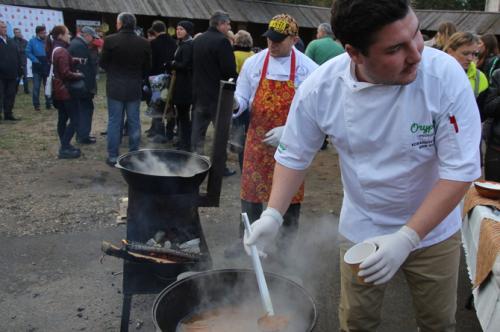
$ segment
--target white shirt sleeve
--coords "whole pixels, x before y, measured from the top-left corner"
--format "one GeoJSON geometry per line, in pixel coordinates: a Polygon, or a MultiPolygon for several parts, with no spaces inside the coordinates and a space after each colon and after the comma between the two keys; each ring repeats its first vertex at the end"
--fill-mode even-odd
{"type": "Polygon", "coordinates": [[[250,72],[252,69],[255,55],[246,60],[243,65],[239,75],[237,81],[235,96],[239,104],[239,113],[240,113],[248,109],[251,98],[252,99],[253,95],[250,72]]]}
{"type": "Polygon", "coordinates": [[[276,161],[289,168],[297,170],[303,170],[309,167],[315,155],[320,148],[325,138],[325,134],[320,127],[317,119],[318,103],[317,90],[310,83],[315,81],[308,80],[299,88],[295,95],[281,140],[275,155],[276,161]]]}
{"type": "MultiPolygon", "coordinates": [[[[448,70],[443,80],[444,88],[441,100],[441,107],[439,115],[434,119],[436,131],[435,142],[439,159],[439,166],[438,164],[440,178],[455,181],[474,181],[481,176],[479,149],[481,134],[481,125],[479,112],[473,92],[469,82],[463,70],[448,70]]],[[[457,62],[451,65],[459,66],[457,62]]]]}

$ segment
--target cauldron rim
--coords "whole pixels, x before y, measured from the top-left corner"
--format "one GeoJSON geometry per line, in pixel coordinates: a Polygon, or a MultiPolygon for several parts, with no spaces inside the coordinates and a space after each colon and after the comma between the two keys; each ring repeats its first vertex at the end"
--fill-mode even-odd
{"type": "MultiPolygon", "coordinates": [[[[156,312],[159,304],[164,295],[174,288],[178,286],[196,279],[205,277],[209,275],[227,273],[248,273],[255,274],[254,270],[250,269],[232,268],[226,269],[214,269],[202,271],[176,281],[169,285],[159,293],[154,301],[152,309],[152,314],[155,331],[161,331],[161,330],[157,322],[156,312]]],[[[313,312],[313,317],[310,323],[310,328],[307,332],[312,331],[317,322],[318,317],[318,313],[314,299],[305,288],[296,282],[282,275],[275,273],[266,271],[264,274],[284,281],[292,284],[302,291],[309,301],[312,306],[313,312]]]]}
{"type": "Polygon", "coordinates": [[[201,155],[194,153],[180,150],[168,149],[154,149],[149,148],[145,149],[140,149],[135,151],[131,151],[119,156],[115,165],[115,167],[128,172],[152,177],[165,178],[175,177],[186,178],[190,178],[195,176],[201,174],[208,172],[211,166],[210,160],[207,156],[201,155]],[[121,165],[121,161],[126,158],[135,154],[138,154],[142,152],[157,152],[155,151],[167,152],[171,152],[182,155],[182,154],[198,158],[206,163],[206,167],[203,167],[201,170],[190,175],[177,175],[173,176],[152,174],[131,169],[121,165]]]}

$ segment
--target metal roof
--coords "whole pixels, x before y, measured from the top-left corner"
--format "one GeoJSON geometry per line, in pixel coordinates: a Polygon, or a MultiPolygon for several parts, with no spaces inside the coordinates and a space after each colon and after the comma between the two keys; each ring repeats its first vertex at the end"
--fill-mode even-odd
{"type": "MultiPolygon", "coordinates": [[[[250,0],[65,0],[2,0],[4,4],[64,10],[71,10],[102,13],[118,13],[124,11],[132,12],[137,15],[143,15],[195,19],[208,19],[214,11],[220,9],[229,13],[232,20],[238,22],[246,22],[266,24],[275,14],[288,13],[296,19],[300,27],[311,28],[317,27],[319,23],[330,21],[330,8],[329,8],[250,0]]],[[[444,21],[453,21],[461,31],[474,31],[479,34],[490,33],[500,35],[500,13],[496,12],[416,10],[416,13],[420,20],[422,30],[436,31],[438,24],[444,21]]]]}
{"type": "Polygon", "coordinates": [[[500,36],[500,13],[496,12],[463,11],[444,11],[422,10],[416,10],[416,13],[420,21],[421,26],[421,30],[436,31],[440,23],[446,21],[450,21],[454,23],[459,31],[471,31],[479,34],[492,33],[500,36]]]}

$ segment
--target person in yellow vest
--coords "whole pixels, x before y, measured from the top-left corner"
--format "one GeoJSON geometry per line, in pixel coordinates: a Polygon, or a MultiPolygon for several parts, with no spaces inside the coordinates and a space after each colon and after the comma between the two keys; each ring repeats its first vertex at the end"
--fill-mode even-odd
{"type": "Polygon", "coordinates": [[[244,30],[239,30],[234,37],[234,43],[233,47],[236,63],[236,69],[238,76],[246,59],[253,55],[254,53],[252,50],[253,45],[253,41],[252,37],[248,31],[244,30]]]}
{"type": "Polygon", "coordinates": [[[477,68],[476,64],[479,54],[479,37],[472,33],[468,32],[457,32],[451,36],[443,51],[449,54],[455,58],[466,72],[470,82],[476,98],[484,91],[488,88],[488,81],[485,75],[477,68]]]}

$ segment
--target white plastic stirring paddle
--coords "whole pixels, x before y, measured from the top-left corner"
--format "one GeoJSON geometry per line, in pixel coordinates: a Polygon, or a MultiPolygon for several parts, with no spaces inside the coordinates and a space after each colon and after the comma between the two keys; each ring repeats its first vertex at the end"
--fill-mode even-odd
{"type": "MultiPolygon", "coordinates": [[[[256,274],[258,285],[262,303],[266,311],[268,316],[274,316],[274,311],[272,303],[261,263],[256,245],[250,245],[253,266],[256,274]]],[[[250,224],[247,213],[242,213],[242,221],[249,236],[251,233],[250,224]]]]}

